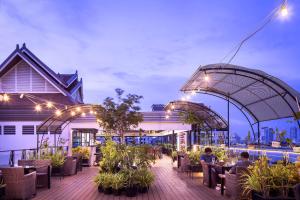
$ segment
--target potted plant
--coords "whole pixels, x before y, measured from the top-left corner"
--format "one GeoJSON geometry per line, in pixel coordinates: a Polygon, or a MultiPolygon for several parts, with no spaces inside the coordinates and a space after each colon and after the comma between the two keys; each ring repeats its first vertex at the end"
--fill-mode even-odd
{"type": "Polygon", "coordinates": [[[295,165],[291,164],[284,165],[284,162],[279,162],[271,166],[268,165],[268,161],[266,157],[262,157],[260,160],[256,161],[253,166],[249,167],[249,173],[244,174],[244,180],[243,184],[244,192],[248,194],[252,192],[252,200],[269,200],[273,199],[282,200],[293,199],[293,194],[292,190],[293,186],[299,182],[300,178],[295,165]]]}
{"type": "Polygon", "coordinates": [[[138,183],[136,170],[133,169],[129,169],[125,171],[126,183],[126,196],[131,197],[133,197],[137,195],[138,189],[138,185],[137,185],[138,183]]]}
{"type": "Polygon", "coordinates": [[[103,183],[105,174],[103,173],[99,173],[94,179],[94,181],[98,187],[98,192],[103,192],[104,191],[103,188],[103,183]]]}
{"type": "Polygon", "coordinates": [[[173,161],[174,163],[177,159],[178,155],[177,151],[172,151],[172,152],[171,156],[173,161]]]}
{"type": "Polygon", "coordinates": [[[63,173],[62,170],[64,169],[62,169],[64,162],[64,157],[61,152],[58,151],[56,152],[52,155],[51,156],[52,173],[54,175],[62,174],[63,173]]]}
{"type": "Polygon", "coordinates": [[[112,194],[112,186],[113,174],[109,173],[103,173],[103,184],[102,182],[103,188],[103,192],[106,194],[112,194]]]}
{"type": "Polygon", "coordinates": [[[139,192],[144,193],[148,192],[150,186],[153,182],[154,180],[154,176],[152,172],[147,169],[143,168],[145,169],[140,169],[137,173],[138,188],[139,192]]]}
{"type": "Polygon", "coordinates": [[[90,166],[90,149],[87,147],[83,148],[81,148],[82,160],[82,164],[85,166],[90,166]]]}
{"type": "Polygon", "coordinates": [[[114,174],[112,177],[112,187],[114,195],[118,196],[122,193],[122,189],[124,188],[125,183],[125,179],[124,174],[120,173],[116,173],[118,174],[114,174]]]}

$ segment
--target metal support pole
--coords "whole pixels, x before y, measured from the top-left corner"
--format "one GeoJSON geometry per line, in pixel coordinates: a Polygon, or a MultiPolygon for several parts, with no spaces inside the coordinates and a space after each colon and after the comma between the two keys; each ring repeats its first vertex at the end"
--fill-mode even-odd
{"type": "Polygon", "coordinates": [[[172,146],[174,152],[175,149],[175,132],[173,129],[172,134],[172,146]]]}
{"type": "Polygon", "coordinates": [[[230,105],[229,96],[227,99],[227,112],[228,110],[227,115],[227,121],[228,125],[227,136],[227,144],[229,148],[230,146],[230,124],[229,120],[230,114],[230,105]]]}
{"type": "Polygon", "coordinates": [[[210,136],[211,140],[211,144],[210,145],[214,144],[213,143],[213,132],[211,128],[210,134],[211,138],[210,136]]]}
{"type": "Polygon", "coordinates": [[[261,143],[260,138],[260,122],[257,123],[258,133],[258,146],[260,146],[260,141],[261,143]]]}

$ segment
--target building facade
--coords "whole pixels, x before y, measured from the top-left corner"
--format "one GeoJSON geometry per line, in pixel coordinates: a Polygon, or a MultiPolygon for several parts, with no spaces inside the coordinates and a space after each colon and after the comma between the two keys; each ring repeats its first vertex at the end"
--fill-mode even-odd
{"type": "MultiPolygon", "coordinates": [[[[59,138],[66,140],[69,147],[80,145],[91,145],[94,141],[97,135],[101,135],[102,130],[99,126],[94,116],[88,115],[85,117],[81,117],[71,122],[66,122],[66,126],[58,128],[52,129],[50,124],[48,131],[40,131],[39,126],[52,115],[59,114],[64,109],[71,106],[83,104],[83,80],[79,79],[77,71],[71,74],[64,74],[56,73],[48,66],[44,63],[23,44],[20,48],[18,44],[15,50],[7,57],[0,66],[0,151],[7,150],[36,148],[39,144],[40,138],[49,139],[50,146],[58,143],[59,138]]],[[[176,130],[178,132],[183,132],[191,129],[191,126],[182,123],[178,116],[172,116],[168,119],[165,118],[165,113],[161,109],[155,110],[152,112],[143,112],[144,120],[137,129],[142,129],[148,134],[152,134],[153,136],[170,134],[176,130]]]]}

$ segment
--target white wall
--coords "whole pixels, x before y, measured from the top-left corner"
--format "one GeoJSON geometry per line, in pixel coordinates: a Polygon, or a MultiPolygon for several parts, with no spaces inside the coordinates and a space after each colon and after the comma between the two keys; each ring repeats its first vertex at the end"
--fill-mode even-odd
{"type": "MultiPolygon", "coordinates": [[[[24,149],[32,148],[36,148],[37,137],[36,132],[36,126],[40,125],[43,122],[39,121],[25,121],[23,122],[0,122],[0,125],[2,129],[2,133],[0,136],[0,151],[3,150],[24,149]],[[5,126],[6,125],[15,125],[16,127],[16,134],[14,135],[4,135],[3,132],[3,126],[5,126]],[[32,135],[23,135],[22,132],[22,126],[24,125],[34,125],[35,127],[35,133],[32,135]]],[[[54,139],[54,134],[49,134],[49,133],[44,135],[44,138],[49,138],[50,144],[51,145],[53,145],[54,139]]],[[[60,137],[66,139],[70,138],[68,133],[69,131],[67,127],[62,133],[60,137]]],[[[40,140],[42,136],[43,135],[39,135],[40,140]]],[[[58,138],[58,134],[57,133],[56,138],[58,138]]]]}

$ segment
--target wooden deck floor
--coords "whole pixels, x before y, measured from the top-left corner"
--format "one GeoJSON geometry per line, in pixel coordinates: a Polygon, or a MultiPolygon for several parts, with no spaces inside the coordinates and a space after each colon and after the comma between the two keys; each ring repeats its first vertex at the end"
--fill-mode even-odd
{"type": "Polygon", "coordinates": [[[39,189],[37,195],[34,200],[52,199],[59,200],[63,199],[66,200],[87,200],[91,199],[116,200],[124,200],[128,199],[141,200],[202,200],[212,200],[219,199],[217,200],[227,199],[220,195],[220,191],[210,189],[202,185],[202,178],[198,173],[193,179],[182,173],[179,173],[173,169],[170,159],[166,157],[157,161],[152,169],[156,177],[155,181],[147,194],[140,194],[136,197],[130,198],[123,195],[122,196],[106,195],[98,192],[96,187],[92,180],[97,173],[98,169],[96,167],[84,168],[84,170],[76,175],[63,178],[65,179],[53,178],[52,183],[52,187],[50,190],[46,189],[39,189]]]}

